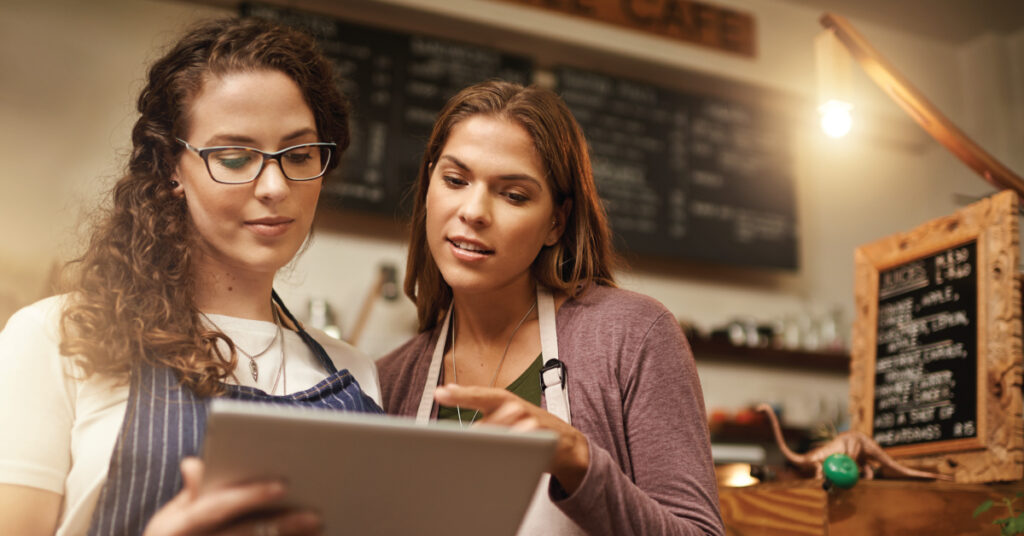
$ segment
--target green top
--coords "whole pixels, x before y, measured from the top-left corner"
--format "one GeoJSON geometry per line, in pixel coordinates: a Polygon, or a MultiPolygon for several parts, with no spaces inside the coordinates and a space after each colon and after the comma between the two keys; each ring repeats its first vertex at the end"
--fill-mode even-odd
{"type": "MultiPolygon", "coordinates": [[[[542,355],[539,355],[524,372],[505,388],[510,392],[539,407],[541,403],[540,371],[542,367],[542,355]]],[[[459,420],[459,413],[456,408],[441,405],[438,411],[438,420],[459,420]]],[[[464,408],[461,410],[463,422],[467,424],[474,419],[475,410],[464,408]]]]}

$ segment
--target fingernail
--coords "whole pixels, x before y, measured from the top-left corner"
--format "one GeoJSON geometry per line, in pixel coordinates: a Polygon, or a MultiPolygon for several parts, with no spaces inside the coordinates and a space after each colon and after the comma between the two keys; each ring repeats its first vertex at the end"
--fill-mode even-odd
{"type": "Polygon", "coordinates": [[[305,511],[297,514],[294,519],[295,524],[298,529],[302,531],[317,530],[322,528],[322,520],[321,516],[314,512],[310,511],[305,511]]]}
{"type": "Polygon", "coordinates": [[[282,495],[286,493],[287,488],[285,482],[281,481],[273,481],[269,483],[268,489],[272,495],[282,495]]]}

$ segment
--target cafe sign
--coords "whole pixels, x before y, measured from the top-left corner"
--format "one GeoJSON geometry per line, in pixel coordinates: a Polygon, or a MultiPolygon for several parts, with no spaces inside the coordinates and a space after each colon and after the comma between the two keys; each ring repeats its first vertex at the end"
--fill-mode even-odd
{"type": "Polygon", "coordinates": [[[683,0],[499,0],[505,2],[533,6],[628,28],[748,57],[754,57],[756,52],[754,18],[749,14],[705,3],[683,0]]]}

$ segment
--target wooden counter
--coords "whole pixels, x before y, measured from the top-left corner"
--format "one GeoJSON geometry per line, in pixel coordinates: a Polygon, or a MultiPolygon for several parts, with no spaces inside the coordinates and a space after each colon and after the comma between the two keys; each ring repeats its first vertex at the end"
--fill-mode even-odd
{"type": "Polygon", "coordinates": [[[994,520],[1010,516],[1002,498],[1015,498],[1014,513],[1024,512],[1024,498],[1017,498],[1018,491],[1024,494],[1024,482],[991,485],[901,480],[862,481],[849,490],[834,489],[830,492],[823,491],[820,480],[799,480],[795,481],[762,484],[740,488],[720,488],[720,501],[727,534],[736,536],[801,535],[853,536],[958,535],[1000,535],[999,525],[993,525],[994,520]],[[989,498],[995,501],[994,505],[975,519],[972,513],[989,498]]]}

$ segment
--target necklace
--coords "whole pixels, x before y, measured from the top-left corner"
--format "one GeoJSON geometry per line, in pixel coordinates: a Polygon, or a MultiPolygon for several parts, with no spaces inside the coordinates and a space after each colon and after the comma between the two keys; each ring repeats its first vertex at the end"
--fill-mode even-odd
{"type": "MultiPolygon", "coordinates": [[[[505,347],[500,360],[490,382],[489,386],[494,387],[498,376],[506,358],[514,336],[537,305],[535,300],[513,330],[505,347]]],[[[456,349],[455,336],[457,316],[453,314],[452,319],[451,341],[452,349],[452,363],[453,383],[458,383],[457,378],[456,349]]],[[[456,408],[460,427],[464,427],[461,415],[461,407],[457,405],[456,408]]],[[[468,424],[472,425],[480,413],[477,408],[468,424]]]]}
{"type": "MultiPolygon", "coordinates": [[[[279,367],[277,376],[270,392],[271,395],[275,394],[278,382],[278,380],[282,380],[282,390],[281,394],[282,396],[288,393],[287,388],[287,383],[285,367],[285,362],[287,354],[285,350],[285,338],[283,335],[280,340],[280,348],[282,355],[280,368],[279,367]]],[[[280,322],[279,324],[279,329],[281,329],[280,322]]]]}
{"type": "MultiPolygon", "coordinates": [[[[267,353],[274,345],[278,340],[282,339],[283,330],[282,323],[276,308],[271,303],[273,317],[276,328],[274,336],[266,347],[257,353],[251,354],[235,343],[234,348],[240,353],[249,359],[249,370],[254,382],[258,382],[259,372],[259,368],[256,359],[267,353]]],[[[223,332],[225,331],[204,313],[200,312],[203,317],[219,331],[223,332]]],[[[284,364],[284,356],[282,355],[282,364],[278,372],[278,377],[275,381],[274,388],[276,388],[277,380],[281,376],[284,364]]],[[[283,339],[282,341],[282,352],[283,354],[283,339]]]]}

